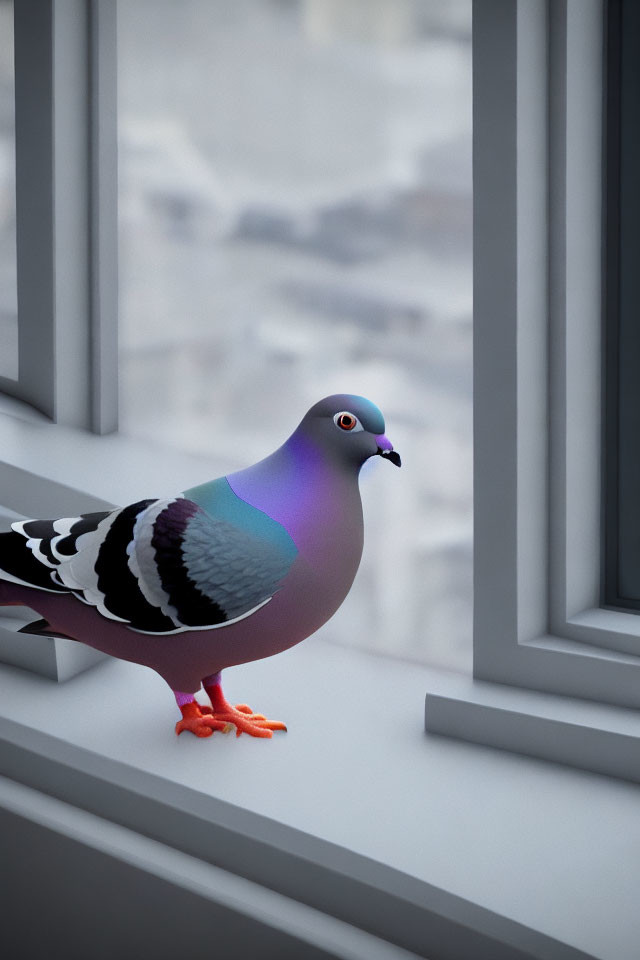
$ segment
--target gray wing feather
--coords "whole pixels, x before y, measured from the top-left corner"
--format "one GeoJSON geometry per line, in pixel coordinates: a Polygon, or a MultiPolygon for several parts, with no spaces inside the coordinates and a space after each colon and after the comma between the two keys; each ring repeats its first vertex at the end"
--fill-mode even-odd
{"type": "Polygon", "coordinates": [[[188,521],[182,544],[183,559],[189,578],[200,592],[223,609],[230,620],[238,617],[275,594],[291,565],[291,556],[284,553],[278,546],[244,531],[223,520],[199,511],[188,521]]]}

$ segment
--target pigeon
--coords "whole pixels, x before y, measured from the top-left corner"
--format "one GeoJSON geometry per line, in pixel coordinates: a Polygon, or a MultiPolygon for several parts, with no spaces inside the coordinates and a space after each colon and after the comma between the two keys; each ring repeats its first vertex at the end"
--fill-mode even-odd
{"type": "Polygon", "coordinates": [[[385,421],[379,408],[363,397],[339,393],[316,402],[283,445],[253,466],[193,487],[170,499],[145,499],[120,508],[54,520],[30,519],[12,523],[10,531],[0,535],[0,605],[25,605],[43,618],[23,628],[24,632],[71,638],[121,659],[152,667],[172,688],[181,716],[174,730],[205,738],[218,730],[266,738],[287,726],[252,711],[248,704],[231,705],[222,693],[221,672],[228,667],[274,655],[308,638],[332,616],[348,595],[360,562],[363,545],[363,516],[357,476],[364,462],[376,455],[400,467],[401,459],[385,435],[385,421]],[[195,700],[203,686],[211,706],[195,700]]]}

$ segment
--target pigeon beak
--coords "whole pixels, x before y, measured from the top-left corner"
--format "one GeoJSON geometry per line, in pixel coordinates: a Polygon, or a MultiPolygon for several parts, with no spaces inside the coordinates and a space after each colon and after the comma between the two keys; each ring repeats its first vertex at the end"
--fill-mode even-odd
{"type": "Polygon", "coordinates": [[[384,434],[375,436],[377,444],[377,454],[395,464],[399,468],[401,465],[401,460],[400,456],[393,448],[392,444],[384,434]]]}

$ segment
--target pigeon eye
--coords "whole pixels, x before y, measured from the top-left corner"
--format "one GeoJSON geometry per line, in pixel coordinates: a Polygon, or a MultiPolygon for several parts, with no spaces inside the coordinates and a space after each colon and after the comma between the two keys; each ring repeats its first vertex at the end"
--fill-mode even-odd
{"type": "Polygon", "coordinates": [[[362,425],[356,416],[349,412],[346,411],[335,414],[334,418],[334,423],[340,428],[345,431],[358,432],[363,430],[362,425]]]}

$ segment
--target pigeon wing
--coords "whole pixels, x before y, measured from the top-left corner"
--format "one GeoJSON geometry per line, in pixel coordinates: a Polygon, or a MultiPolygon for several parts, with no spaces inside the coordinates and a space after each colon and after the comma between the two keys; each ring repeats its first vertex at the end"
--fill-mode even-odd
{"type": "Polygon", "coordinates": [[[157,501],[143,500],[124,508],[55,520],[24,520],[12,524],[12,532],[0,538],[0,577],[49,591],[72,593],[84,602],[94,606],[104,617],[132,625],[139,622],[153,631],[175,630],[175,624],[154,605],[148,603],[128,565],[127,546],[131,538],[136,518],[157,501]]]}
{"type": "Polygon", "coordinates": [[[192,629],[217,626],[244,618],[268,601],[279,588],[298,552],[285,530],[276,524],[278,536],[259,536],[248,526],[241,526],[223,516],[210,514],[190,499],[177,499],[160,509],[156,508],[140,519],[132,555],[148,597],[155,600],[163,611],[182,628],[192,629]]]}
{"type": "Polygon", "coordinates": [[[21,521],[13,525],[13,536],[23,534],[21,550],[28,549],[32,575],[19,581],[35,586],[71,592],[109,619],[123,622],[136,631],[152,634],[180,633],[189,630],[219,627],[246,617],[268,601],[279,588],[298,551],[283,527],[261,514],[257,534],[251,513],[261,513],[245,503],[241,518],[212,515],[187,498],[167,500],[143,500],[121,509],[84,517],[55,521],[21,521]],[[265,520],[271,525],[265,536],[265,520]]]}

